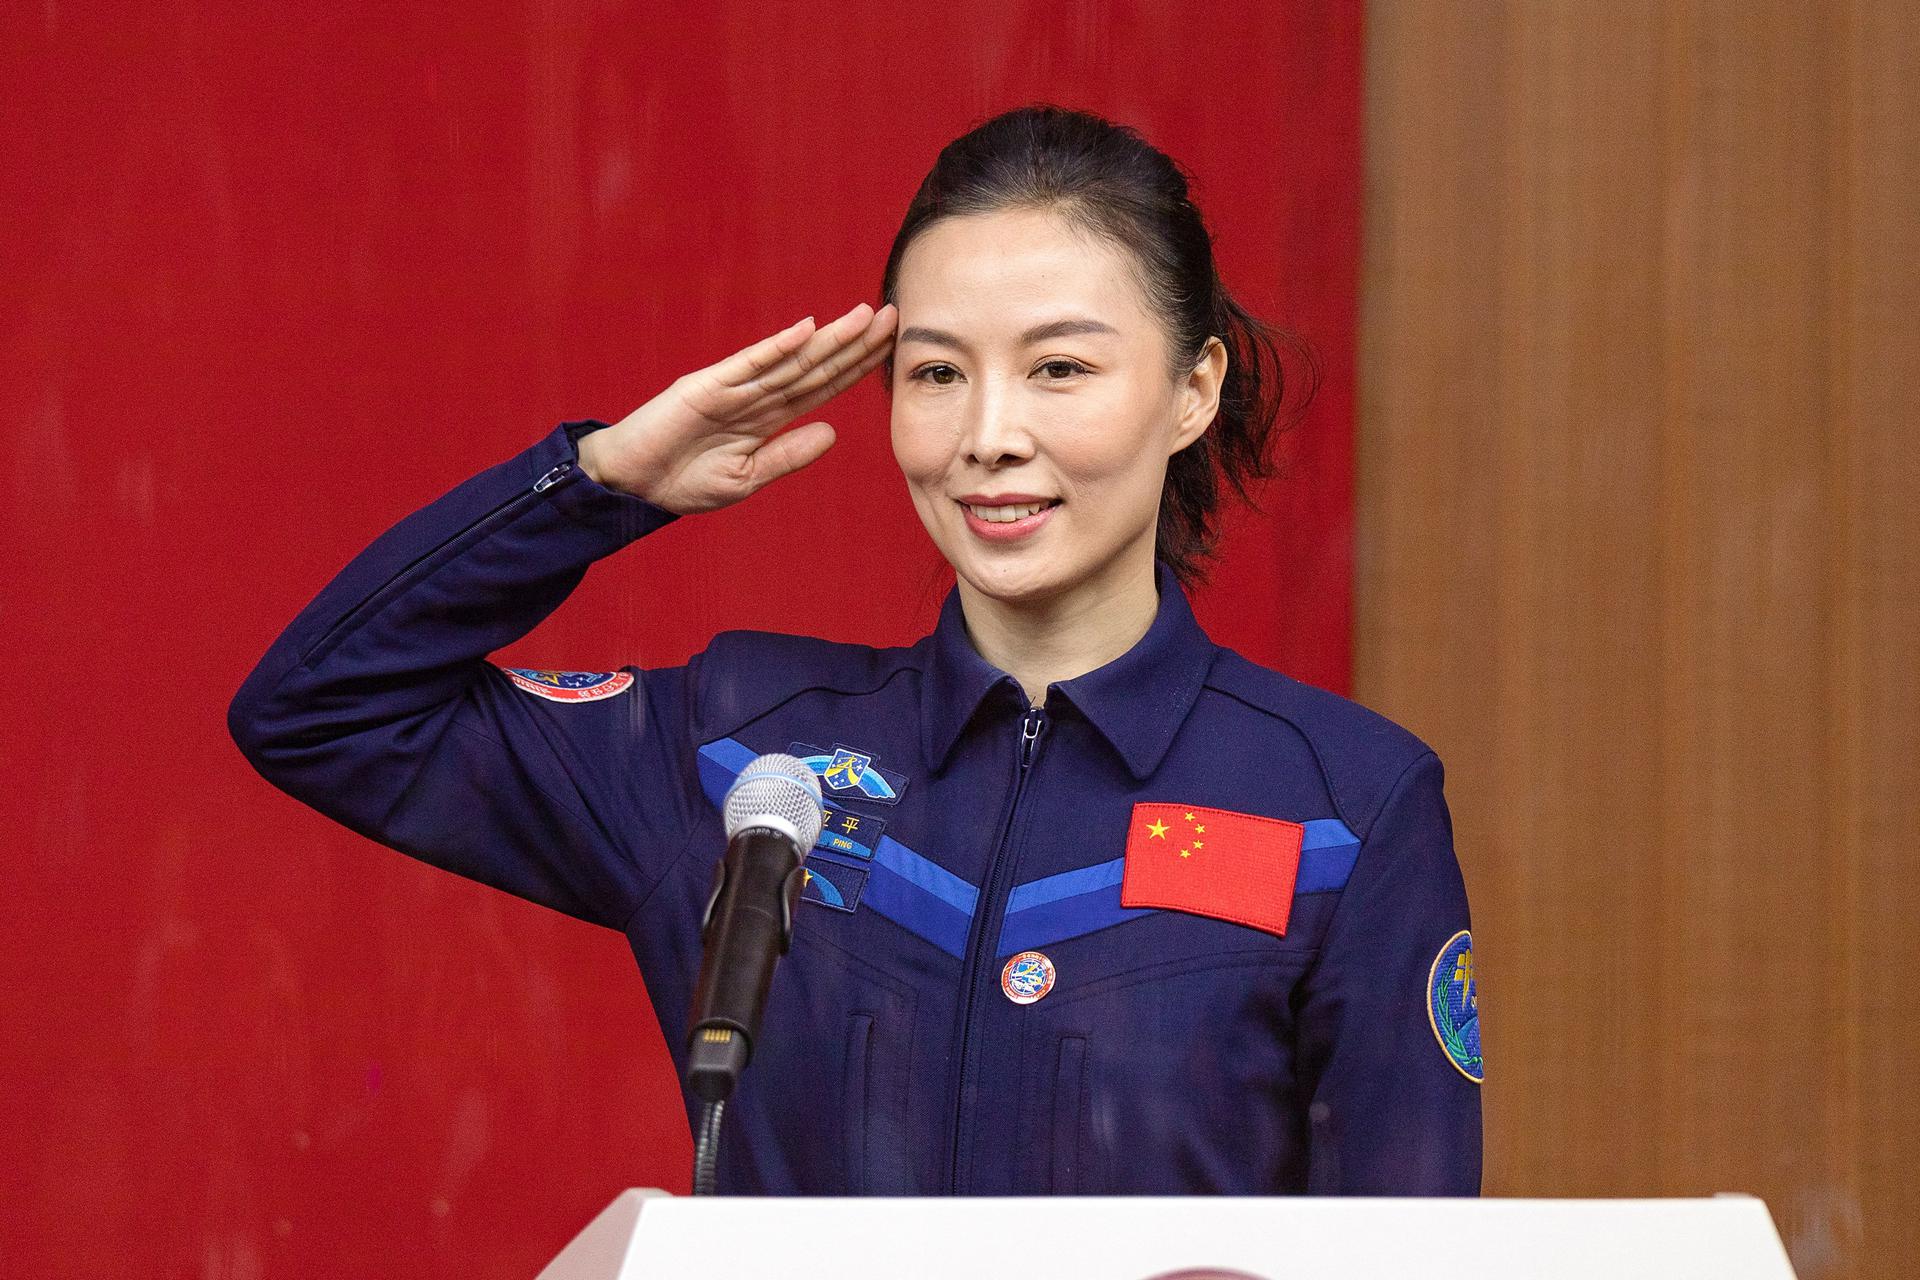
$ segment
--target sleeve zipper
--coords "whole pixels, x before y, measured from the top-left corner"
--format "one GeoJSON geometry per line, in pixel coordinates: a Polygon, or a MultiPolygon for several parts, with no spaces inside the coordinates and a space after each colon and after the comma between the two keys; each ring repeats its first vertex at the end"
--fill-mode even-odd
{"type": "Polygon", "coordinates": [[[503,514],[529,501],[562,481],[575,469],[575,462],[568,460],[557,464],[536,480],[530,488],[518,491],[489,510],[458,531],[415,559],[380,587],[335,621],[307,650],[300,660],[300,665],[310,668],[322,659],[352,630],[382,608],[398,588],[412,580],[423,566],[436,560],[446,548],[484,526],[498,521],[503,514]]]}

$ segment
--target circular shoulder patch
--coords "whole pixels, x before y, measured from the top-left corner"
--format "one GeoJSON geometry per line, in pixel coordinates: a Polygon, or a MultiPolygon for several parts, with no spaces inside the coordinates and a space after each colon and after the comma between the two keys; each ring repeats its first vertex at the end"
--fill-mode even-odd
{"type": "Polygon", "coordinates": [[[510,668],[504,668],[505,673],[516,686],[534,695],[558,702],[587,702],[611,697],[624,691],[633,684],[634,678],[630,672],[621,671],[600,673],[510,668]]]}
{"type": "Polygon", "coordinates": [[[1032,1004],[1048,994],[1055,984],[1056,972],[1053,962],[1040,951],[1024,951],[1009,959],[1003,969],[1001,983],[1003,992],[1010,1001],[1020,1005],[1032,1004]]]}
{"type": "Polygon", "coordinates": [[[1483,1062],[1477,1016],[1477,997],[1473,969],[1471,931],[1462,930],[1449,939],[1436,956],[1428,980],[1427,1003],[1430,1020],[1437,1040],[1450,1062],[1467,1078],[1477,1084],[1483,1081],[1483,1062]]]}

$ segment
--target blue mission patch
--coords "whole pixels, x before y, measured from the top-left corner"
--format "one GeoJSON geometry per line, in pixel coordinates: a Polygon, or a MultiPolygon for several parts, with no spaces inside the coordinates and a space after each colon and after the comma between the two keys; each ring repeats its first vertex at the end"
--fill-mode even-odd
{"type": "Polygon", "coordinates": [[[1482,1082],[1484,1069],[1477,1015],[1477,994],[1473,969],[1472,941],[1470,931],[1462,930],[1449,939],[1437,955],[1429,974],[1427,1000],[1430,1022],[1441,1047],[1455,1067],[1467,1078],[1477,1084],[1482,1082]]]}
{"type": "Polygon", "coordinates": [[[830,752],[809,744],[793,742],[788,749],[817,774],[826,790],[851,798],[864,799],[887,804],[897,804],[907,781],[904,776],[876,765],[871,755],[839,744],[830,752]]]}

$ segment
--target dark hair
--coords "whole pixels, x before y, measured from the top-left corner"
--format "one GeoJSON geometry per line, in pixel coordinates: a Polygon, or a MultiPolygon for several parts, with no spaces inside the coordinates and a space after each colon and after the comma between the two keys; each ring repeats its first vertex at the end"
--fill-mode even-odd
{"type": "MultiPolygon", "coordinates": [[[[1269,448],[1274,434],[1297,422],[1318,385],[1319,367],[1312,349],[1294,334],[1267,325],[1244,310],[1220,282],[1204,217],[1189,198],[1189,179],[1179,165],[1132,129],[1093,114],[1037,103],[992,117],[944,147],[909,205],[887,261],[881,289],[882,303],[894,301],[900,264],[913,239],[940,218],[1022,208],[1045,209],[1128,250],[1143,294],[1169,336],[1171,378],[1180,379],[1193,369],[1210,335],[1220,337],[1230,358],[1215,421],[1195,442],[1170,458],[1159,510],[1156,552],[1185,584],[1204,579],[1201,561],[1215,551],[1221,479],[1251,506],[1251,483],[1277,470],[1269,448]],[[1283,423],[1279,415],[1285,392],[1282,345],[1302,356],[1307,376],[1304,394],[1283,423]]],[[[892,355],[885,368],[891,383],[892,355]]]]}

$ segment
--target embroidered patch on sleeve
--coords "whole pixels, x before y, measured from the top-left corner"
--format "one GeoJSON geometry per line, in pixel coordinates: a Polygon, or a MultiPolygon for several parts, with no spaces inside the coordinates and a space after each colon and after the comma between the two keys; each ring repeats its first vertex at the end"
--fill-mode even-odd
{"type": "Polygon", "coordinates": [[[1213,808],[1173,803],[1138,803],[1133,806],[1126,843],[1121,906],[1171,909],[1236,922],[1283,937],[1289,920],[1305,830],[1303,824],[1213,808]]]}
{"type": "Polygon", "coordinates": [[[594,673],[569,671],[505,668],[505,673],[516,686],[527,692],[552,701],[570,703],[596,701],[614,696],[628,689],[634,682],[633,674],[623,671],[594,673]]]}
{"type": "Polygon", "coordinates": [[[1462,930],[1453,935],[1438,953],[1429,974],[1427,1003],[1430,1020],[1435,1036],[1448,1059],[1466,1078],[1479,1085],[1483,1079],[1483,1062],[1477,1018],[1477,998],[1470,931],[1462,930]]]}

